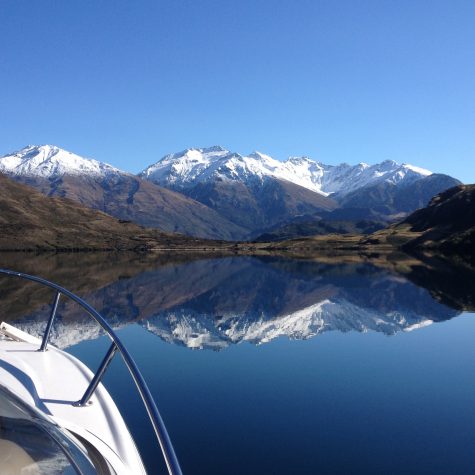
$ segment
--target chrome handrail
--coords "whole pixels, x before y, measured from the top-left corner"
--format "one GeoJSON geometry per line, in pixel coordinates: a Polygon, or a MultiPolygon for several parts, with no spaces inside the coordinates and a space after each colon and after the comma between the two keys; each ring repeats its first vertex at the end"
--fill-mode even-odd
{"type": "MultiPolygon", "coordinates": [[[[52,313],[45,332],[41,347],[42,352],[46,349],[47,341],[59,299],[58,295],[61,294],[68,297],[80,305],[105,331],[121,355],[140,395],[152,425],[161,449],[168,471],[170,475],[181,475],[182,472],[169,436],[162,418],[148,387],[135,362],[121,341],[112,328],[102,316],[91,306],[86,302],[68,290],[54,283],[42,278],[6,269],[0,269],[0,274],[17,277],[44,285],[57,291],[52,313]]],[[[80,401],[81,402],[85,399],[86,393],[80,401]]]]}

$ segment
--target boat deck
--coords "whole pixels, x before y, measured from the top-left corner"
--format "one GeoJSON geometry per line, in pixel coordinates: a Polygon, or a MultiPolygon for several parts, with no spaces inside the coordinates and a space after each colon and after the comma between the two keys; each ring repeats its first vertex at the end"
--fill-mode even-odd
{"type": "Polygon", "coordinates": [[[142,463],[130,434],[114,402],[102,384],[100,384],[88,404],[82,407],[72,405],[79,400],[93,377],[93,373],[82,363],[72,356],[50,345],[47,351],[42,352],[38,351],[41,341],[30,336],[28,342],[9,339],[0,340],[0,380],[3,385],[18,395],[25,401],[51,418],[60,425],[90,442],[105,454],[118,473],[122,472],[121,468],[127,460],[129,473],[145,473],[142,463]]]}

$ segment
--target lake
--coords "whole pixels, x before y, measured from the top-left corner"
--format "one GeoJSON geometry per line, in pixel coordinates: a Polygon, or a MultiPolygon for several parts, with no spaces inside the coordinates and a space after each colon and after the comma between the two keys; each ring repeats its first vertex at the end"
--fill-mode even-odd
{"type": "MultiPolygon", "coordinates": [[[[453,266],[437,259],[397,261],[332,256],[311,261],[270,257],[239,257],[205,258],[201,256],[71,255],[38,256],[9,254],[1,256],[1,266],[48,277],[82,296],[107,318],[133,355],[151,389],[166,424],[185,474],[473,474],[475,457],[471,447],[475,441],[475,315],[475,275],[463,265],[453,266]]],[[[115,359],[104,381],[122,411],[151,474],[165,473],[163,463],[143,408],[119,358],[115,359]]],[[[110,343],[92,322],[85,319],[72,303],[61,304],[51,340],[95,369],[110,343]]],[[[43,331],[53,295],[34,285],[1,278],[2,319],[36,335],[43,331]]]]}

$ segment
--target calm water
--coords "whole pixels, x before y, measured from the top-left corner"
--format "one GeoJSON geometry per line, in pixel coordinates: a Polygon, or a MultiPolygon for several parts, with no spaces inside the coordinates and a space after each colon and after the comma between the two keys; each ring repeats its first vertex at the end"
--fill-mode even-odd
{"type": "MultiPolygon", "coordinates": [[[[70,256],[13,259],[6,256],[2,265],[50,277],[85,297],[108,318],[132,353],[150,386],[169,431],[185,474],[475,474],[475,381],[475,317],[471,312],[475,296],[475,276],[462,268],[451,268],[438,262],[397,266],[398,271],[367,263],[326,263],[245,257],[191,260],[180,257],[157,260],[70,256]]],[[[119,359],[115,360],[106,378],[106,385],[115,398],[152,474],[164,473],[163,464],[141,405],[119,359]]],[[[92,323],[85,324],[76,307],[67,304],[61,307],[53,341],[95,368],[109,345],[92,323]]],[[[2,317],[35,334],[44,328],[50,294],[1,280],[2,317]]]]}

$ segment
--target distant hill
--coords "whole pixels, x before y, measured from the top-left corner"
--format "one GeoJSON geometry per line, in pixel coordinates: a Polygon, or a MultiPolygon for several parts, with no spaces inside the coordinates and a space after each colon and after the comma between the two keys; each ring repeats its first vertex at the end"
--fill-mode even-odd
{"type": "Polygon", "coordinates": [[[432,174],[406,184],[396,184],[388,182],[383,182],[362,188],[344,195],[334,197],[342,208],[368,208],[381,215],[396,215],[400,213],[409,213],[417,209],[427,206],[431,198],[442,191],[461,184],[461,182],[447,175],[441,174],[432,174]]]}
{"type": "Polygon", "coordinates": [[[82,206],[68,199],[53,197],[47,197],[29,186],[18,183],[0,173],[0,250],[145,250],[156,247],[167,248],[186,248],[198,246],[211,246],[213,242],[206,242],[181,235],[164,233],[153,229],[146,229],[127,221],[118,220],[102,212],[82,206]]]}
{"type": "Polygon", "coordinates": [[[400,222],[365,236],[357,233],[351,234],[342,234],[336,233],[288,239],[276,242],[260,242],[248,245],[250,250],[264,252],[286,252],[296,255],[310,255],[322,252],[340,252],[352,251],[369,253],[392,252],[402,250],[410,253],[427,251],[434,252],[448,256],[458,256],[468,262],[475,262],[475,185],[459,185],[435,196],[426,207],[416,211],[400,222]]]}
{"type": "Polygon", "coordinates": [[[256,242],[277,241],[318,235],[339,234],[369,234],[386,227],[390,224],[390,219],[368,208],[338,208],[328,212],[320,212],[316,215],[305,215],[299,216],[284,224],[279,224],[267,229],[262,234],[258,234],[251,239],[256,242]]]}
{"type": "Polygon", "coordinates": [[[317,235],[340,234],[369,234],[386,227],[387,222],[383,221],[373,221],[366,219],[352,221],[319,219],[310,219],[306,220],[296,220],[291,223],[271,229],[252,240],[257,242],[276,241],[317,235]]]}
{"type": "Polygon", "coordinates": [[[359,189],[341,197],[334,196],[340,206],[331,212],[319,212],[313,216],[296,217],[288,223],[278,225],[268,229],[263,233],[258,235],[254,240],[263,241],[273,241],[315,235],[322,235],[334,233],[345,234],[352,233],[369,234],[385,227],[392,222],[398,221],[407,213],[427,206],[432,197],[443,190],[459,185],[459,181],[449,176],[440,174],[433,174],[402,186],[385,182],[359,189]]]}

